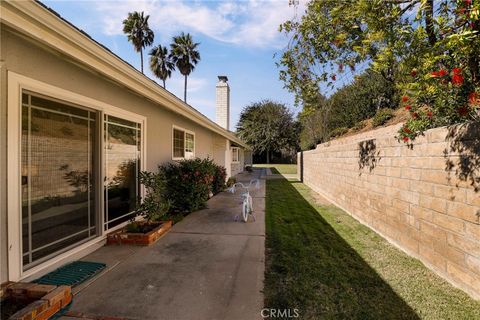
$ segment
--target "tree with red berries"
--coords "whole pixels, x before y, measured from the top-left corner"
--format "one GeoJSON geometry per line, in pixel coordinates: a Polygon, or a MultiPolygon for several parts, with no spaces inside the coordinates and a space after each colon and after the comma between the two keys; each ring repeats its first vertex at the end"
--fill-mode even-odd
{"type": "MultiPolygon", "coordinates": [[[[463,1],[439,1],[438,9],[433,11],[434,39],[433,45],[426,46],[415,55],[411,54],[406,56],[402,65],[402,73],[406,75],[404,81],[398,85],[409,99],[403,102],[405,109],[409,111],[411,117],[399,131],[399,138],[408,143],[429,128],[471,121],[480,119],[480,63],[480,1],[461,0],[463,1]]],[[[422,29],[418,30],[412,30],[412,34],[416,38],[422,37],[422,29]]]]}
{"type": "Polygon", "coordinates": [[[305,14],[298,19],[293,19],[282,24],[280,30],[292,37],[289,46],[283,53],[279,62],[280,76],[287,89],[295,93],[298,102],[304,101],[318,93],[321,83],[331,84],[338,74],[344,72],[344,66],[354,71],[359,64],[370,63],[371,68],[393,83],[408,99],[402,103],[412,116],[398,134],[401,140],[409,141],[428,128],[478,119],[480,85],[480,0],[360,0],[356,1],[314,0],[308,3],[305,14]]]}

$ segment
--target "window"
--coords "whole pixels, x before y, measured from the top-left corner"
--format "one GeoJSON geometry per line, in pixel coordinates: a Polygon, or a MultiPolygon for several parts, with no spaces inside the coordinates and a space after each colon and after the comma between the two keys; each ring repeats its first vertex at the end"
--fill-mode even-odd
{"type": "Polygon", "coordinates": [[[195,134],[193,133],[177,127],[173,127],[173,160],[190,159],[195,157],[195,134]]]}
{"type": "Polygon", "coordinates": [[[78,243],[83,242],[97,235],[97,222],[95,212],[96,177],[95,168],[97,163],[94,152],[98,135],[96,128],[97,112],[92,110],[28,92],[23,90],[22,99],[22,138],[21,148],[22,180],[21,193],[22,209],[21,213],[22,257],[24,270],[38,264],[78,243]]]}
{"type": "Polygon", "coordinates": [[[232,147],[232,162],[237,163],[239,162],[239,148],[237,147],[232,147]]]}
{"type": "Polygon", "coordinates": [[[16,281],[30,276],[56,262],[51,258],[62,259],[98,242],[108,229],[121,227],[124,222],[132,217],[143,189],[138,183],[138,171],[144,168],[144,130],[146,123],[146,117],[16,74],[8,73],[8,112],[9,116],[8,137],[9,151],[7,157],[9,170],[8,207],[8,278],[16,281]]]}
{"type": "Polygon", "coordinates": [[[190,133],[185,133],[185,158],[193,158],[194,156],[194,135],[190,133]]]}
{"type": "MultiPolygon", "coordinates": [[[[28,91],[22,91],[21,167],[22,239],[22,257],[23,269],[26,270],[42,262],[98,235],[98,188],[100,164],[98,155],[101,143],[97,123],[102,120],[98,111],[53,98],[28,91]]],[[[104,114],[103,121],[105,135],[104,150],[105,189],[104,194],[104,231],[133,218],[140,196],[140,188],[138,176],[141,162],[141,144],[142,124],[104,114]]]]}
{"type": "Polygon", "coordinates": [[[141,194],[140,193],[139,177],[141,157],[141,142],[142,124],[105,114],[104,116],[105,150],[105,181],[104,227],[105,231],[129,220],[133,217],[138,206],[141,194]]]}

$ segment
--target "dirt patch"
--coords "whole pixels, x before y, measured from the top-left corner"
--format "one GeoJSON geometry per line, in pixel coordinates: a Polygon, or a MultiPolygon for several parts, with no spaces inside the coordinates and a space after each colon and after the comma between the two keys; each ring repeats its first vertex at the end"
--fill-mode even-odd
{"type": "Polygon", "coordinates": [[[22,309],[32,302],[31,300],[17,299],[15,299],[11,297],[7,297],[7,298],[1,301],[1,310],[0,319],[8,319],[14,314],[18,311],[22,309]]]}

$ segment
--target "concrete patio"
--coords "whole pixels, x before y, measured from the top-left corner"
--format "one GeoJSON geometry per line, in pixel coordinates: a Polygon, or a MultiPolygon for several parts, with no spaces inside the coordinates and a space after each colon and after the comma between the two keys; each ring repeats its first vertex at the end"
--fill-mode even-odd
{"type": "MultiPolygon", "coordinates": [[[[76,288],[72,306],[69,312],[70,316],[65,316],[60,319],[77,319],[82,316],[94,319],[98,317],[115,317],[133,319],[258,319],[263,305],[264,250],[265,236],[264,213],[265,205],[265,180],[261,180],[260,189],[252,191],[257,222],[235,222],[233,217],[241,211],[239,192],[234,195],[224,192],[209,200],[207,209],[192,213],[172,228],[170,232],[153,245],[149,247],[117,246],[106,246],[83,259],[107,263],[107,270],[88,283],[76,288]]],[[[248,181],[261,175],[263,171],[257,169],[251,174],[246,173],[237,176],[237,181],[248,181]]]]}

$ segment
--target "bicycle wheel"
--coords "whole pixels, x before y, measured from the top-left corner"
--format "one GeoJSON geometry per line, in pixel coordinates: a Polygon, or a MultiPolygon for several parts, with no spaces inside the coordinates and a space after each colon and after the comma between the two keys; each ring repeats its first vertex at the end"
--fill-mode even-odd
{"type": "Polygon", "coordinates": [[[242,217],[244,222],[247,222],[249,213],[249,203],[248,199],[245,199],[242,206],[242,217]]]}

